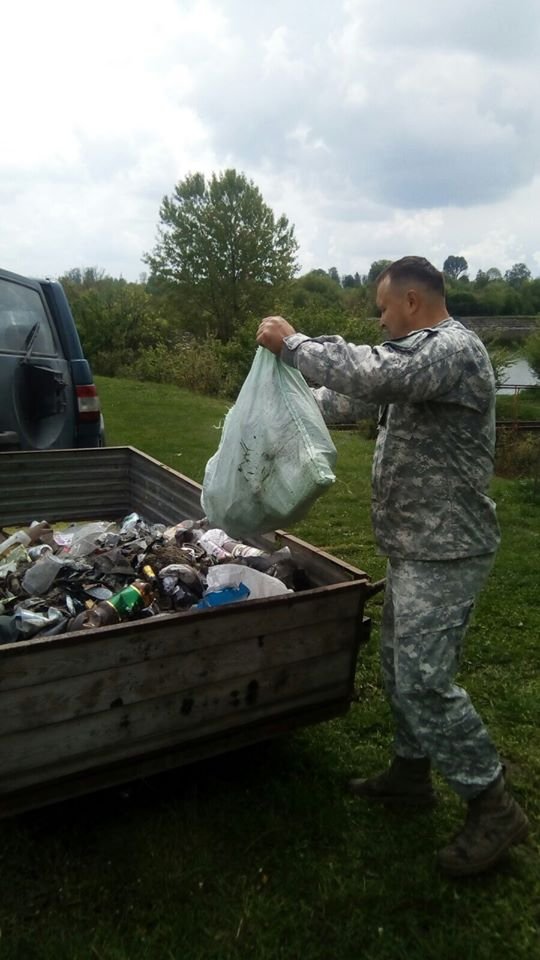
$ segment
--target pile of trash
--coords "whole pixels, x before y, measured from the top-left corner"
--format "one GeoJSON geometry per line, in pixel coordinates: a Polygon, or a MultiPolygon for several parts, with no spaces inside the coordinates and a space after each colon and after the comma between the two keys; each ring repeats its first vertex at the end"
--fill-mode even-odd
{"type": "Polygon", "coordinates": [[[270,553],[232,539],[222,529],[209,529],[206,520],[185,519],[173,526],[148,523],[135,512],[117,522],[101,521],[73,524],[55,529],[45,521],[36,521],[0,541],[0,644],[77,630],[83,630],[164,613],[201,610],[241,600],[271,596],[306,588],[305,574],[295,566],[288,546],[270,553]]]}

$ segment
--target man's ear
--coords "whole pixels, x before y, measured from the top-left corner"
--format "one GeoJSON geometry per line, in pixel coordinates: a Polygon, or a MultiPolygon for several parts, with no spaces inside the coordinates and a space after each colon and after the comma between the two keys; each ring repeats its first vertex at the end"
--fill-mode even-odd
{"type": "Polygon", "coordinates": [[[420,298],[418,292],[414,288],[408,290],[406,296],[406,300],[409,311],[409,313],[413,314],[417,312],[419,308],[420,304],[420,298]]]}

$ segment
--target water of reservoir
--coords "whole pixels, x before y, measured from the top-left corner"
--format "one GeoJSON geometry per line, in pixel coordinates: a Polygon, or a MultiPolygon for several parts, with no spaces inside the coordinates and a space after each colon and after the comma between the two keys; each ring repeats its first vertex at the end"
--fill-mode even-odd
{"type": "MultiPolygon", "coordinates": [[[[512,362],[505,368],[504,375],[504,384],[526,386],[540,386],[540,380],[525,359],[519,359],[512,362]]],[[[504,385],[499,388],[498,393],[513,393],[513,386],[506,386],[504,385]]]]}

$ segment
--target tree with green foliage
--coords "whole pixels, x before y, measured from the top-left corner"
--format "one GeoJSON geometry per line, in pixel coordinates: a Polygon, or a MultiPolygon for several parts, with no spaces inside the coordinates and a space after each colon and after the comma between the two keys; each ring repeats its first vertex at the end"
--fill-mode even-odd
{"type": "Polygon", "coordinates": [[[128,368],[137,356],[167,336],[168,328],[166,321],[160,312],[158,301],[147,292],[143,285],[113,278],[94,268],[86,268],[83,272],[78,269],[70,270],[60,279],[71,307],[79,334],[86,354],[97,372],[107,375],[128,368]]]}
{"type": "Polygon", "coordinates": [[[126,283],[121,279],[113,278],[106,274],[103,269],[94,266],[82,269],[78,268],[69,269],[61,279],[63,286],[69,286],[73,291],[79,288],[81,290],[94,287],[103,284],[126,283]]]}
{"type": "Polygon", "coordinates": [[[327,272],[321,269],[315,269],[296,279],[289,287],[288,294],[285,299],[290,308],[305,307],[340,307],[343,299],[341,286],[337,285],[327,272]]]}
{"type": "Polygon", "coordinates": [[[252,312],[260,313],[270,309],[279,289],[293,277],[297,269],[295,259],[297,247],[293,229],[284,215],[276,219],[255,184],[232,168],[207,180],[202,173],[191,174],[177,183],[172,194],[164,197],[159,213],[158,239],[153,251],[142,258],[149,264],[156,287],[171,295],[188,328],[197,333],[214,333],[225,343],[252,312]]]}
{"type": "Polygon", "coordinates": [[[537,277],[528,283],[526,288],[528,297],[530,298],[531,306],[531,312],[535,314],[540,314],[540,278],[537,277]]]}
{"type": "Polygon", "coordinates": [[[487,286],[489,282],[489,278],[487,273],[483,270],[479,269],[475,278],[474,283],[478,290],[482,289],[487,286]]]}
{"type": "Polygon", "coordinates": [[[373,261],[368,272],[367,277],[367,284],[374,283],[377,278],[384,269],[392,263],[392,261],[387,259],[380,259],[380,260],[373,261]]]}
{"type": "Polygon", "coordinates": [[[507,286],[502,279],[488,282],[486,286],[475,290],[475,294],[479,304],[478,314],[487,316],[500,315],[504,313],[505,298],[508,290],[507,286]]]}
{"type": "Polygon", "coordinates": [[[450,278],[454,280],[463,279],[468,269],[468,264],[466,260],[463,256],[449,255],[444,262],[443,267],[443,273],[450,278]]]}
{"type": "Polygon", "coordinates": [[[367,278],[362,278],[357,271],[354,275],[348,274],[342,277],[342,284],[343,288],[358,288],[364,286],[363,279],[367,282],[367,278]]]}
{"type": "Polygon", "coordinates": [[[477,297],[471,292],[462,288],[458,285],[447,289],[446,294],[446,300],[448,309],[453,316],[474,316],[479,315],[481,311],[479,308],[477,297]]]}
{"type": "Polygon", "coordinates": [[[509,269],[505,273],[504,277],[505,281],[513,287],[519,287],[531,279],[531,272],[525,263],[516,263],[509,269]]]}

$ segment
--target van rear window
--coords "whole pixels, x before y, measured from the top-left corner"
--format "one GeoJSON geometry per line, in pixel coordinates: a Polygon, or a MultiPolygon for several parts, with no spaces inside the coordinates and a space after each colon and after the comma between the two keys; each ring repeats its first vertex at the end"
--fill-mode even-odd
{"type": "Polygon", "coordinates": [[[49,318],[42,300],[38,292],[32,288],[0,278],[0,351],[24,354],[32,342],[32,355],[54,356],[57,352],[49,318]]]}

